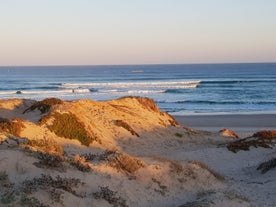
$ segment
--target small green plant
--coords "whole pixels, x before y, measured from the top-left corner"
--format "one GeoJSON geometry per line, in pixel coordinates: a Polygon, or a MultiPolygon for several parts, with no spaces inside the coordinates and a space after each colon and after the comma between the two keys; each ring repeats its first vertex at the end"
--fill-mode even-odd
{"type": "Polygon", "coordinates": [[[63,163],[63,157],[59,155],[46,153],[38,152],[37,152],[36,156],[39,160],[39,162],[35,162],[34,165],[40,168],[49,168],[62,170],[63,168],[62,161],[63,163]]]}
{"type": "Polygon", "coordinates": [[[81,179],[71,178],[63,178],[59,175],[54,178],[52,176],[43,174],[39,177],[34,178],[31,180],[25,180],[22,184],[22,189],[23,193],[27,194],[31,194],[39,189],[51,189],[51,188],[63,190],[76,196],[80,197],[82,196],[78,195],[74,189],[78,187],[83,184],[80,180],[81,179]]]}
{"type": "Polygon", "coordinates": [[[273,158],[269,160],[260,164],[257,169],[258,170],[260,170],[262,174],[263,174],[276,167],[276,158],[273,158]]]}
{"type": "Polygon", "coordinates": [[[49,205],[46,205],[40,202],[37,198],[33,197],[29,197],[23,196],[22,198],[21,196],[20,204],[25,207],[49,207],[49,205]]]}
{"type": "Polygon", "coordinates": [[[46,124],[50,130],[56,134],[58,136],[67,138],[72,139],[76,139],[80,141],[83,145],[89,146],[91,142],[95,141],[97,139],[89,135],[85,128],[85,125],[81,122],[78,119],[74,114],[70,113],[62,113],[54,112],[56,113],[49,115],[51,116],[45,116],[40,120],[40,124],[46,124]],[[47,120],[51,118],[55,119],[51,125],[47,125],[47,120]]]}
{"type": "Polygon", "coordinates": [[[119,196],[117,196],[117,193],[109,189],[109,187],[99,187],[100,189],[100,191],[93,194],[96,200],[97,199],[101,199],[105,200],[114,207],[128,207],[127,203],[126,205],[126,200],[119,196]]]}
{"type": "Polygon", "coordinates": [[[7,171],[0,171],[0,183],[5,182],[8,180],[8,176],[6,172],[7,171]]]}
{"type": "Polygon", "coordinates": [[[9,204],[15,201],[15,198],[14,191],[9,191],[5,193],[1,196],[1,203],[5,204],[9,204]]]}
{"type": "Polygon", "coordinates": [[[175,136],[181,138],[183,137],[183,134],[177,133],[175,133],[175,136]]]}

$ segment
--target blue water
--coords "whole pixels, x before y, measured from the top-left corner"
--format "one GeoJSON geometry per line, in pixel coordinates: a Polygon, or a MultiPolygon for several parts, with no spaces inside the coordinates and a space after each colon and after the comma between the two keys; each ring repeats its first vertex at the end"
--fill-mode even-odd
{"type": "Polygon", "coordinates": [[[130,95],[151,97],[156,101],[160,108],[173,114],[232,113],[276,113],[276,63],[261,64],[211,64],[157,65],[135,65],[113,66],[61,66],[27,67],[0,67],[0,98],[27,98],[39,100],[49,97],[56,97],[68,100],[87,98],[95,100],[107,100],[130,95]]]}

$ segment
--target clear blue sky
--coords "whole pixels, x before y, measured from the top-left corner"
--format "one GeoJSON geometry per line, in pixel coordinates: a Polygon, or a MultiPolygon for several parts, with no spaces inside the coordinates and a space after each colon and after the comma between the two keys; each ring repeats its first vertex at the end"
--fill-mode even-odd
{"type": "Polygon", "coordinates": [[[276,0],[144,0],[0,0],[0,65],[60,65],[119,64],[176,63],[207,63],[230,62],[276,62],[276,0]]]}

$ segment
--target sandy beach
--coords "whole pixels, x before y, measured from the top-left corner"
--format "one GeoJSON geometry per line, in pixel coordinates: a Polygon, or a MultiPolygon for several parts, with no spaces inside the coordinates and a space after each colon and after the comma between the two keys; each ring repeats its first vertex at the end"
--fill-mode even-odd
{"type": "Polygon", "coordinates": [[[265,130],[271,130],[276,128],[276,114],[228,114],[226,115],[198,115],[174,116],[180,123],[199,130],[204,130],[208,131],[217,132],[224,128],[228,128],[233,130],[239,134],[244,135],[249,135],[256,131],[265,130]]]}
{"type": "Polygon", "coordinates": [[[261,129],[274,128],[275,119],[274,115],[249,115],[205,116],[175,116],[176,120],[169,114],[160,110],[152,99],[137,97],[127,97],[119,99],[101,102],[89,100],[80,100],[68,101],[52,98],[39,101],[18,99],[0,100],[0,207],[14,206],[73,207],[99,206],[110,207],[191,207],[200,206],[213,207],[217,206],[224,207],[275,207],[276,199],[275,149],[276,131],[257,131],[261,129]],[[225,127],[233,129],[241,129],[237,132],[239,137],[233,133],[219,133],[218,131],[225,127]],[[249,133],[245,139],[242,135],[244,132],[249,133]],[[198,129],[204,129],[209,131],[203,131],[198,129]]]}

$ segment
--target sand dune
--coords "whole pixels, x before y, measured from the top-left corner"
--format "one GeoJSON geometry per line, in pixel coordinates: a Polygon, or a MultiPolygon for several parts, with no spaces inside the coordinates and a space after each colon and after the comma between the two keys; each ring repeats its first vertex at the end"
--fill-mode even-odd
{"type": "MultiPolygon", "coordinates": [[[[31,100],[12,99],[0,101],[0,206],[132,206],[136,207],[150,206],[275,206],[276,200],[275,194],[276,190],[275,169],[271,168],[264,175],[256,168],[263,162],[275,157],[274,138],[267,144],[268,148],[264,148],[260,145],[256,148],[249,146],[250,151],[234,148],[237,154],[229,150],[229,145],[235,141],[230,137],[224,137],[218,132],[197,131],[180,124],[170,115],[161,111],[151,99],[136,97],[126,97],[120,99],[102,102],[97,102],[90,100],[64,101],[56,99],[48,99],[38,102],[31,100]]],[[[257,137],[253,137],[250,141],[268,141],[257,137]]],[[[245,140],[239,147],[249,143],[245,140]]]]}

